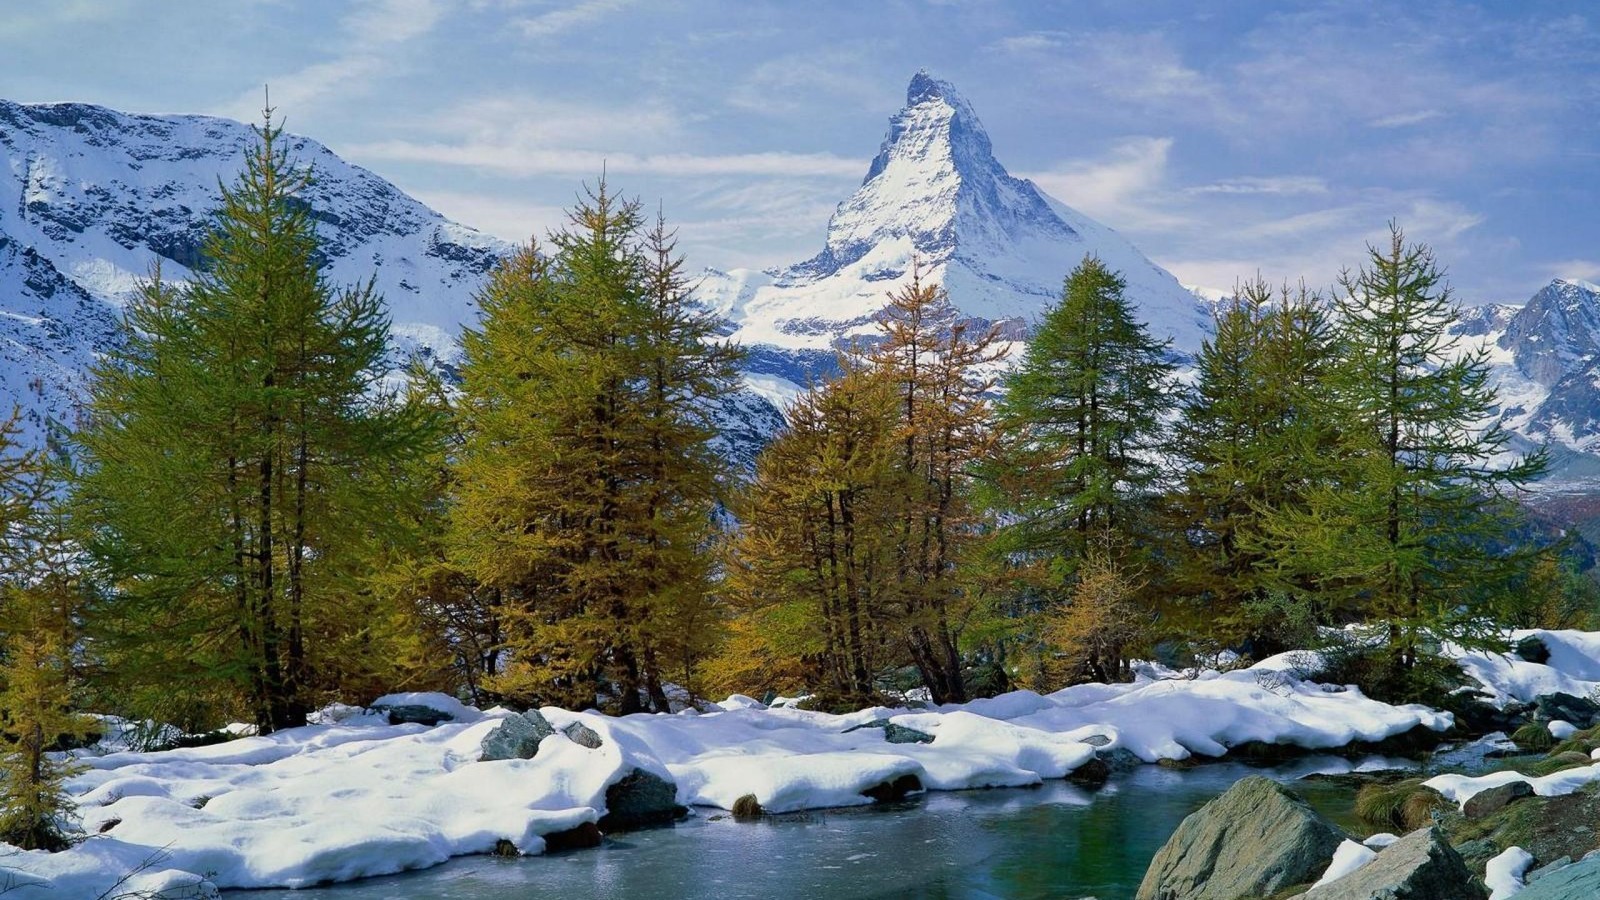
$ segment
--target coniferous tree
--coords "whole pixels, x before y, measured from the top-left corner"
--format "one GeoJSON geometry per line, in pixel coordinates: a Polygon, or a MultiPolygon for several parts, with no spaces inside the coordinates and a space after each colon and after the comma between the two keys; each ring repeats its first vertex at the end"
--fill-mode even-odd
{"type": "Polygon", "coordinates": [[[717,662],[719,684],[737,686],[731,674],[754,674],[761,685],[780,686],[767,679],[786,673],[804,672],[803,686],[819,692],[830,705],[857,706],[876,699],[876,675],[899,655],[889,647],[899,627],[894,613],[902,601],[900,561],[906,493],[917,483],[903,468],[904,443],[899,418],[901,398],[894,384],[875,369],[847,359],[845,373],[800,395],[788,409],[789,427],[760,454],[754,478],[737,509],[742,523],[734,543],[727,588],[736,618],[735,633],[740,637],[717,662]],[[755,654],[773,664],[771,672],[749,672],[731,653],[755,654]]]}
{"type": "Polygon", "coordinates": [[[1443,275],[1427,246],[1406,244],[1402,231],[1393,226],[1388,246],[1370,248],[1367,266],[1343,277],[1336,303],[1341,360],[1326,380],[1326,390],[1340,418],[1338,474],[1309,493],[1304,510],[1284,510],[1270,525],[1293,548],[1284,568],[1320,589],[1340,611],[1386,625],[1393,664],[1402,672],[1416,665],[1427,641],[1436,636],[1482,642],[1487,606],[1529,562],[1529,555],[1505,549],[1516,520],[1512,495],[1545,469],[1542,452],[1504,463],[1510,436],[1494,416],[1496,401],[1484,353],[1457,353],[1450,326],[1458,313],[1443,275]]]}
{"type": "Polygon", "coordinates": [[[905,494],[900,500],[896,567],[901,608],[897,630],[934,703],[961,702],[967,699],[959,642],[962,631],[977,611],[977,586],[957,569],[974,557],[980,534],[980,513],[972,499],[971,470],[990,453],[992,441],[988,395],[995,384],[990,369],[1002,354],[993,348],[998,334],[992,327],[972,336],[941,286],[924,281],[915,268],[910,283],[889,296],[890,304],[879,323],[885,338],[864,359],[876,377],[889,381],[898,399],[899,461],[905,494]]]}
{"type": "MultiPolygon", "coordinates": [[[[1013,521],[998,533],[998,548],[1005,557],[1023,562],[1040,606],[1065,602],[1073,576],[1091,541],[1110,533],[1113,546],[1132,552],[1154,545],[1164,419],[1173,403],[1172,364],[1165,359],[1166,344],[1152,339],[1135,317],[1122,277],[1091,255],[1065,281],[1061,302],[1048,311],[1028,345],[1026,358],[1006,380],[1006,393],[997,410],[1001,447],[990,477],[1013,521]]],[[[1109,658],[1095,657],[1084,660],[1088,674],[1099,679],[1121,675],[1126,662],[1119,649],[1109,658]]],[[[1139,565],[1137,559],[1118,561],[1119,565],[1139,565]]]]}
{"type": "Polygon", "coordinates": [[[484,587],[499,592],[509,660],[494,682],[501,693],[519,700],[593,705],[597,694],[615,690],[619,712],[667,708],[663,678],[690,670],[703,645],[711,573],[707,561],[719,491],[710,408],[733,388],[737,350],[716,339],[717,321],[693,302],[664,227],[646,232],[637,202],[620,202],[603,183],[571,213],[569,227],[552,235],[548,255],[531,245],[500,266],[480,296],[482,323],[465,335],[461,415],[465,438],[457,470],[450,543],[457,567],[484,587]]]}
{"type": "Polygon", "coordinates": [[[50,753],[63,738],[79,738],[89,733],[87,718],[74,713],[72,650],[77,637],[80,596],[72,559],[55,514],[49,506],[50,485],[38,452],[19,449],[19,418],[15,415],[0,424],[0,840],[25,849],[59,850],[68,845],[63,821],[73,807],[63,783],[75,767],[50,753]]]}
{"type": "Polygon", "coordinates": [[[79,536],[111,590],[91,616],[98,647],[132,712],[191,727],[213,725],[224,716],[248,715],[262,731],[301,724],[314,701],[341,688],[341,674],[395,656],[382,638],[401,636],[365,587],[375,559],[394,538],[395,518],[387,513],[413,485],[400,476],[435,441],[436,427],[425,409],[399,402],[383,390],[388,322],[372,284],[336,291],[321,278],[315,222],[302,195],[312,175],[294,165],[269,112],[237,183],[223,190],[223,206],[204,246],[206,264],[189,285],[170,285],[157,269],[126,310],[126,342],[96,368],[87,426],[76,436],[79,468],[72,488],[79,536]]]}
{"type": "Polygon", "coordinates": [[[1322,299],[1302,287],[1297,293],[1284,286],[1276,294],[1260,279],[1245,284],[1216,312],[1213,336],[1204,342],[1196,361],[1196,376],[1176,428],[1176,447],[1185,464],[1180,503],[1186,549],[1179,576],[1180,589],[1191,601],[1187,619],[1230,646],[1242,641],[1261,654],[1280,651],[1278,625],[1266,600],[1273,591],[1299,592],[1308,587],[1282,575],[1275,563],[1290,549],[1264,526],[1263,519],[1278,510],[1303,508],[1308,491],[1327,480],[1336,454],[1336,430],[1323,395],[1324,382],[1338,355],[1322,299]]]}

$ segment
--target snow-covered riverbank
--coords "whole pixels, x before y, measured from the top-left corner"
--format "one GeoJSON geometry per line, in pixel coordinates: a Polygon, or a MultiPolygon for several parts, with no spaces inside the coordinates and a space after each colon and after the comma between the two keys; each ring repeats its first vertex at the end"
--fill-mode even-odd
{"type": "MultiPolygon", "coordinates": [[[[511,712],[472,709],[435,694],[383,698],[385,702],[435,705],[453,718],[436,726],[388,724],[387,716],[346,708],[322,724],[212,746],[155,753],[124,752],[83,759],[87,769],[70,783],[87,840],[60,854],[13,852],[2,860],[21,896],[96,898],[128,872],[147,865],[117,891],[163,892],[167,897],[204,896],[215,887],[301,886],[425,867],[457,855],[490,852],[503,840],[529,854],[543,851],[543,836],[567,831],[604,815],[607,789],[637,769],[672,781],[684,806],[726,808],[750,794],[769,812],[870,803],[865,792],[908,775],[929,791],[1023,785],[1063,777],[1099,754],[1151,761],[1221,755],[1244,742],[1282,743],[1311,749],[1382,740],[1420,727],[1446,731],[1452,717],[1422,706],[1391,706],[1352,689],[1298,679],[1282,657],[1249,669],[1187,678],[1153,672],[1128,685],[1082,685],[1044,696],[1025,691],[934,710],[873,708],[842,716],[763,705],[739,696],[703,711],[615,718],[548,708],[542,712],[559,733],[544,739],[535,758],[479,762],[480,746],[511,712]],[[582,746],[559,731],[579,721],[599,736],[598,747],[582,746]],[[883,722],[900,727],[895,736],[931,742],[889,743],[883,722]]],[[[1600,635],[1563,632],[1541,635],[1553,652],[1546,665],[1468,654],[1463,666],[1507,702],[1556,689],[1583,694],[1600,686],[1600,635]]]]}

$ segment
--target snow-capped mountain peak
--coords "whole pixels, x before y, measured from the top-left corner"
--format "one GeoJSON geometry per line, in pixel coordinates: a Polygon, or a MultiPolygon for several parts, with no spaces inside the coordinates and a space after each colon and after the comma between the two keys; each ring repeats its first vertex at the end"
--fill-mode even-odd
{"type": "Polygon", "coordinates": [[[1117,233],[1048,196],[1031,181],[1012,176],[995,156],[992,142],[973,107],[951,84],[922,71],[910,79],[905,107],[891,117],[888,132],[861,185],[831,216],[823,249],[807,261],[768,271],[707,272],[700,295],[729,318],[736,338],[754,349],[753,383],[765,384],[778,399],[830,365],[834,352],[853,341],[876,335],[875,319],[887,305],[887,295],[905,283],[916,265],[925,279],[944,284],[959,310],[974,320],[999,324],[1007,335],[1020,340],[1047,307],[1059,298],[1063,280],[1088,254],[1094,254],[1127,278],[1129,295],[1156,336],[1170,339],[1179,355],[1196,351],[1210,324],[1209,307],[1117,233]]]}

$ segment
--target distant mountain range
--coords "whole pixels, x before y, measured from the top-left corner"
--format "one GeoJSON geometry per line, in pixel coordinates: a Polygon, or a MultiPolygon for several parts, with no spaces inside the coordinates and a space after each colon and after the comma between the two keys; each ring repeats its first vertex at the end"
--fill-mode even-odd
{"type": "MultiPolygon", "coordinates": [[[[1063,277],[1089,252],[1122,272],[1143,317],[1180,360],[1194,354],[1209,329],[1211,303],[1185,288],[1121,236],[1005,171],[971,105],[948,83],[918,72],[861,186],[832,214],[824,247],[810,259],[773,270],[707,270],[698,289],[703,300],[728,320],[728,333],[751,349],[746,391],[719,412],[729,455],[745,463],[782,422],[776,407],[816,375],[832,369],[835,351],[872,334],[888,293],[906,282],[915,260],[927,278],[943,282],[964,316],[995,325],[1016,342],[1059,293],[1063,277]]],[[[199,261],[201,239],[219,202],[219,183],[233,180],[253,135],[245,124],[210,117],[130,115],[87,104],[24,105],[0,100],[0,396],[22,406],[33,431],[73,425],[90,363],[116,341],[119,310],[157,260],[168,278],[188,278],[199,261]]],[[[390,306],[397,345],[452,362],[460,327],[476,318],[472,297],[508,244],[445,218],[385,180],[307,138],[293,137],[292,153],[316,169],[317,179],[307,198],[319,223],[331,281],[350,284],[373,276],[390,306]]],[[[1522,450],[1549,442],[1557,458],[1555,481],[1581,484],[1600,476],[1600,286],[1555,280],[1523,306],[1468,306],[1457,329],[1463,349],[1484,348],[1491,354],[1503,421],[1518,434],[1522,450]]]]}

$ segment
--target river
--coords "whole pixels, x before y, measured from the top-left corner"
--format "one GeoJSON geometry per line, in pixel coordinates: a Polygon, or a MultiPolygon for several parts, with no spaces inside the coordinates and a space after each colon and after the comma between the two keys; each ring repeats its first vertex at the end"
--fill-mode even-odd
{"type": "Polygon", "coordinates": [[[1350,761],[1318,755],[1267,769],[1224,762],[1180,770],[1145,765],[1093,791],[1056,781],[1037,788],[931,793],[888,805],[783,815],[743,824],[706,809],[674,827],[616,836],[597,849],[515,859],[467,856],[428,870],[310,890],[227,892],[229,900],[499,900],[611,898],[822,898],[826,900],[891,897],[964,898],[1131,898],[1149,861],[1183,818],[1246,774],[1264,774],[1290,784],[1325,814],[1354,833],[1367,833],[1349,817],[1352,789],[1331,782],[1299,780],[1311,771],[1347,771],[1350,761]]]}

